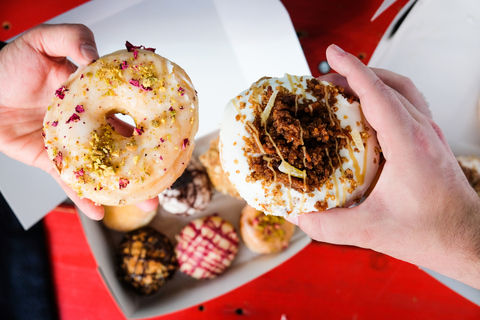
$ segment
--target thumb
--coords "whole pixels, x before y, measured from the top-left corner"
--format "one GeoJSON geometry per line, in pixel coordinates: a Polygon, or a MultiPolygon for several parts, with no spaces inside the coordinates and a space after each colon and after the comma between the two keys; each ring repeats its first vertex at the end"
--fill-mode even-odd
{"type": "Polygon", "coordinates": [[[314,240],[335,244],[348,245],[353,245],[363,247],[371,247],[373,239],[373,234],[368,227],[372,225],[369,221],[369,216],[364,210],[360,210],[362,205],[350,208],[336,208],[320,212],[303,213],[297,217],[288,217],[287,220],[295,224],[314,240]]]}
{"type": "Polygon", "coordinates": [[[80,65],[86,65],[99,58],[93,33],[88,27],[80,24],[71,24],[49,25],[44,24],[34,28],[24,35],[24,39],[32,45],[37,50],[42,52],[49,57],[71,57],[71,59],[80,65]]]}

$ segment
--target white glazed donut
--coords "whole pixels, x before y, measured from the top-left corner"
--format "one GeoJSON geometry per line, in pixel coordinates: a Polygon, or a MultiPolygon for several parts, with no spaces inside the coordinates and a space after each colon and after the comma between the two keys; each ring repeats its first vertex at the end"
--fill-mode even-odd
{"type": "Polygon", "coordinates": [[[57,90],[44,119],[44,136],[47,152],[63,180],[81,197],[85,197],[99,204],[114,206],[121,206],[137,203],[155,197],[174,182],[182,173],[189,161],[194,147],[194,137],[198,128],[198,101],[196,92],[188,76],[183,69],[174,63],[154,53],[154,49],[133,46],[127,42],[127,50],[121,50],[102,57],[88,66],[78,70],[57,90]],[[129,115],[134,119],[136,125],[131,136],[126,137],[119,133],[107,122],[107,118],[118,113],[129,115]]]}
{"type": "Polygon", "coordinates": [[[296,215],[306,212],[321,211],[335,207],[347,207],[359,201],[376,175],[379,164],[380,150],[375,132],[370,127],[363,115],[360,105],[355,99],[344,94],[342,88],[309,76],[298,77],[286,74],[283,78],[262,78],[227,104],[220,130],[220,157],[223,169],[240,195],[253,207],[268,214],[281,216],[296,215]]]}

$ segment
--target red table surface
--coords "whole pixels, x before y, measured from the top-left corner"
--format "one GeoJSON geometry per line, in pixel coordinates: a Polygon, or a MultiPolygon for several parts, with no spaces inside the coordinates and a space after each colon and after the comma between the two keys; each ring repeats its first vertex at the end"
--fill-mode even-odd
{"type": "MultiPolygon", "coordinates": [[[[435,280],[415,266],[373,251],[347,246],[338,246],[313,242],[291,259],[262,276],[220,297],[181,311],[153,319],[225,319],[243,317],[255,319],[289,319],[480,319],[480,308],[435,280]]],[[[59,206],[44,218],[50,251],[52,271],[60,319],[125,319],[97,272],[97,266],[86,240],[76,211],[73,207],[59,206]]],[[[367,62],[387,27],[407,0],[399,0],[374,22],[369,21],[383,0],[349,0],[326,1],[284,0],[283,2],[290,14],[313,75],[319,76],[318,63],[325,60],[325,49],[332,42],[360,57],[367,62]]],[[[64,1],[50,0],[37,1],[19,0],[5,0],[0,3],[0,40],[6,40],[42,22],[85,2],[85,0],[64,1]]]]}

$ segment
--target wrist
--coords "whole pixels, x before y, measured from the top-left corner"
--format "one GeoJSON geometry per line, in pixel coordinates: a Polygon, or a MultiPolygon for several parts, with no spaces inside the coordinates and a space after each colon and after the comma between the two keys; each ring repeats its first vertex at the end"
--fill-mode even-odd
{"type": "Polygon", "coordinates": [[[462,204],[448,213],[454,218],[445,222],[451,225],[444,230],[444,234],[441,235],[443,239],[445,257],[440,259],[441,263],[437,265],[439,272],[480,290],[480,199],[475,192],[471,192],[471,197],[458,202],[462,204]]]}

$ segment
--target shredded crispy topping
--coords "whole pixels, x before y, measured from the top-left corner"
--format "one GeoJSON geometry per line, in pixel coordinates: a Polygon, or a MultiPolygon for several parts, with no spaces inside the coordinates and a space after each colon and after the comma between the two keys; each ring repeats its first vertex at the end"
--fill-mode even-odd
{"type": "Polygon", "coordinates": [[[304,90],[316,98],[314,101],[304,98],[300,100],[296,93],[289,92],[284,86],[277,86],[274,91],[272,87],[265,84],[261,87],[252,87],[253,93],[257,93],[262,97],[259,102],[251,98],[259,95],[251,94],[250,101],[253,105],[255,117],[254,123],[246,123],[246,129],[252,136],[245,139],[245,150],[251,171],[250,179],[263,181],[268,184],[279,182],[289,186],[302,193],[311,192],[329,181],[329,178],[345,159],[338,156],[338,152],[348,145],[350,136],[348,130],[341,127],[339,121],[331,108],[335,105],[337,93],[343,94],[343,89],[336,86],[325,86],[316,79],[307,80],[307,86],[304,90]]]}

